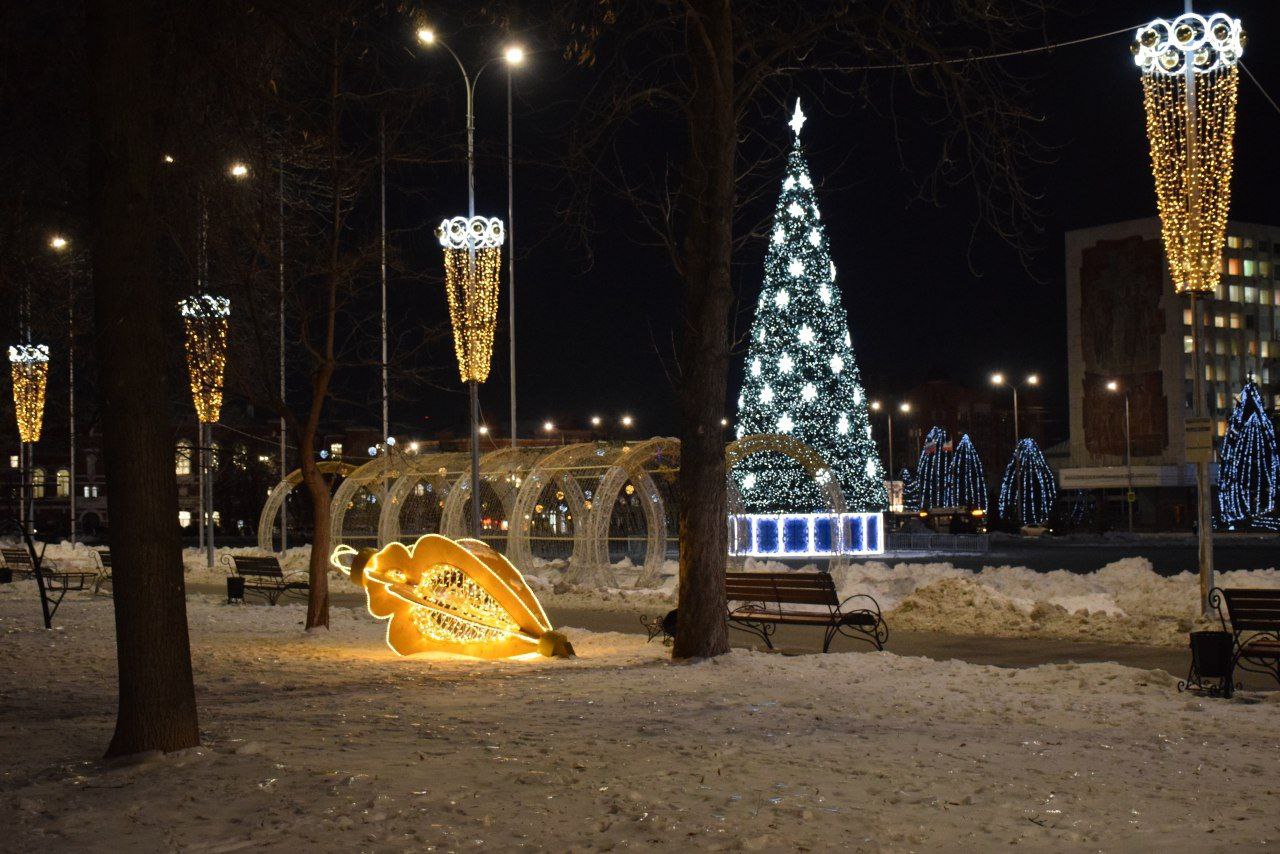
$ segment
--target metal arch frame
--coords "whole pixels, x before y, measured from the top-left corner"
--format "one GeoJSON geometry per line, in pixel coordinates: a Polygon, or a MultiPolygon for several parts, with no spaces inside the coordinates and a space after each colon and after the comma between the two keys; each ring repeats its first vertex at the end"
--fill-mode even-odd
{"type": "MultiPolygon", "coordinates": [[[[438,495],[447,497],[456,479],[449,476],[451,472],[456,474],[458,469],[450,469],[448,464],[467,460],[467,451],[451,451],[408,457],[406,461],[406,470],[395,482],[390,491],[379,520],[379,542],[383,545],[400,539],[402,531],[400,515],[411,492],[420,482],[431,481],[438,495]],[[439,473],[444,468],[444,474],[439,473]]],[[[423,533],[441,533],[437,530],[423,533]]]]}
{"type": "Polygon", "coordinates": [[[574,528],[571,565],[590,556],[585,533],[590,527],[589,511],[585,507],[585,498],[577,482],[568,470],[580,459],[595,455],[598,446],[594,443],[581,443],[560,447],[538,460],[522,483],[509,519],[507,550],[508,559],[517,566],[530,566],[533,558],[530,542],[531,519],[534,506],[545,487],[559,481],[574,514],[581,524],[575,523],[574,528]]]}
{"type": "MultiPolygon", "coordinates": [[[[394,481],[400,479],[410,459],[408,455],[395,447],[371,459],[348,474],[331,499],[330,520],[331,542],[336,543],[343,542],[343,526],[348,505],[357,490],[375,481],[383,479],[394,481]]],[[[380,547],[381,516],[385,508],[379,507],[379,519],[373,537],[380,547]]]]}
{"type": "MultiPolygon", "coordinates": [[[[301,469],[296,469],[272,489],[259,515],[258,528],[258,548],[264,551],[275,552],[272,534],[278,514],[288,496],[302,481],[301,469]]],[[[337,474],[345,477],[358,468],[351,464],[336,460],[328,460],[317,463],[318,470],[323,474],[337,474]]]]}
{"type": "Polygon", "coordinates": [[[680,439],[666,437],[656,437],[628,447],[627,451],[606,471],[595,491],[590,529],[591,561],[597,567],[609,567],[608,534],[613,509],[626,483],[630,480],[645,499],[642,504],[646,525],[646,553],[641,572],[634,585],[638,588],[656,585],[664,564],[667,536],[667,520],[666,505],[655,483],[644,467],[648,463],[664,452],[679,456],[681,447],[680,439]]]}
{"type": "MultiPolygon", "coordinates": [[[[727,446],[725,451],[728,507],[729,515],[744,512],[745,507],[735,481],[730,475],[733,468],[749,457],[762,452],[775,452],[788,457],[804,468],[807,474],[817,483],[827,496],[831,512],[844,513],[848,509],[838,479],[825,459],[816,449],[792,437],[782,434],[753,434],[739,438],[727,446]]],[[[845,568],[849,562],[847,556],[841,555],[829,559],[828,571],[845,568]]]]}
{"type": "MultiPolygon", "coordinates": [[[[518,472],[520,458],[537,449],[504,447],[487,453],[480,460],[480,483],[488,482],[501,503],[503,511],[507,516],[509,529],[511,525],[511,512],[520,487],[513,485],[507,479],[505,487],[501,478],[495,478],[494,474],[518,472]],[[516,465],[503,468],[504,463],[516,463],[516,465]]],[[[448,491],[441,517],[440,533],[453,538],[470,536],[470,530],[464,527],[466,511],[471,490],[472,476],[470,464],[454,479],[448,491]]],[[[529,468],[534,469],[539,461],[535,461],[529,468]]]]}

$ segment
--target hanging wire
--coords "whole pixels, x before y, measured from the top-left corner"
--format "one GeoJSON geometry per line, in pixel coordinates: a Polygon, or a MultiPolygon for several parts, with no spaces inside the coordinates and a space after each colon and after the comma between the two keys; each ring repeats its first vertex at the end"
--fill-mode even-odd
{"type": "Polygon", "coordinates": [[[1277,102],[1264,87],[1244,62],[1242,60],[1237,63],[1245,72],[1264,97],[1277,112],[1280,113],[1280,106],[1277,102]]]}

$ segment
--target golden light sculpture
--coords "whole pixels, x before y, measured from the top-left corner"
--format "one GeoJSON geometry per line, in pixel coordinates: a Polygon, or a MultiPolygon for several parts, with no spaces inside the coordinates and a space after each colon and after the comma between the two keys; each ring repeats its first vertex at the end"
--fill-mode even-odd
{"type": "Polygon", "coordinates": [[[483,383],[489,375],[499,302],[499,286],[505,229],[501,219],[479,216],[469,218],[460,216],[442,221],[436,232],[444,253],[445,286],[459,370],[463,382],[483,383]]]}
{"type": "Polygon", "coordinates": [[[227,298],[202,293],[179,301],[179,307],[184,323],[186,356],[192,395],[199,422],[211,424],[218,421],[223,398],[223,385],[227,348],[227,337],[230,302],[227,298]]]}
{"type": "Polygon", "coordinates": [[[26,344],[9,347],[16,419],[21,443],[26,444],[38,442],[41,436],[49,363],[49,349],[47,345],[26,344]]]}
{"type": "Polygon", "coordinates": [[[455,540],[429,533],[409,547],[397,542],[378,550],[366,549],[359,551],[342,544],[331,555],[331,562],[365,590],[368,610],[375,618],[387,620],[386,642],[393,651],[404,656],[427,652],[445,652],[486,659],[506,658],[538,652],[544,655],[566,657],[575,654],[566,637],[554,631],[544,610],[518,570],[500,554],[479,540],[455,540]]]}
{"type": "Polygon", "coordinates": [[[1190,12],[1171,21],[1157,19],[1138,30],[1132,51],[1142,74],[1147,133],[1162,233],[1174,285],[1178,293],[1214,293],[1221,278],[1221,259],[1230,199],[1239,68],[1246,38],[1239,20],[1219,12],[1206,17],[1190,12]]]}

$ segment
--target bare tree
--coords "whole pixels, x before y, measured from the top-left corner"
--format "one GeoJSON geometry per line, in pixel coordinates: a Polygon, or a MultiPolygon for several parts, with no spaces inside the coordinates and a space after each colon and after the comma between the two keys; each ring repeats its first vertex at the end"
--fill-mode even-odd
{"type": "MultiPolygon", "coordinates": [[[[1018,87],[996,66],[964,62],[967,51],[1004,44],[1040,7],[1032,0],[895,0],[819,3],[795,0],[586,0],[564,4],[560,21],[567,33],[566,54],[598,73],[583,100],[572,164],[578,193],[569,209],[581,218],[592,208],[581,198],[601,186],[634,202],[654,244],[663,247],[683,288],[683,314],[676,354],[677,382],[682,419],[679,622],[673,657],[717,656],[729,649],[725,632],[726,480],[722,434],[734,299],[732,272],[735,246],[754,233],[759,212],[752,204],[779,153],[753,128],[762,105],[779,105],[784,95],[825,69],[822,84],[845,87],[850,95],[870,99],[878,79],[864,76],[874,69],[887,83],[905,77],[923,117],[938,126],[939,157],[919,188],[926,196],[944,184],[971,183],[980,218],[1017,243],[1031,206],[1016,167],[1030,149],[1023,131],[1018,87]],[[645,174],[625,152],[629,131],[647,118],[674,129],[665,162],[645,174]],[[926,112],[929,102],[945,105],[940,114],[926,112]]],[[[654,139],[649,138],[646,161],[655,162],[654,139]]]]}
{"type": "Polygon", "coordinates": [[[154,73],[157,67],[157,27],[154,6],[145,0],[94,0],[87,5],[91,100],[91,218],[97,351],[100,365],[103,444],[111,519],[110,542],[115,558],[114,597],[120,699],[116,727],[106,754],[116,756],[157,749],[171,751],[199,744],[199,733],[188,638],[180,541],[174,520],[177,501],[166,375],[153,367],[166,363],[166,328],[172,324],[172,306],[157,273],[156,170],[161,161],[154,73]]]}

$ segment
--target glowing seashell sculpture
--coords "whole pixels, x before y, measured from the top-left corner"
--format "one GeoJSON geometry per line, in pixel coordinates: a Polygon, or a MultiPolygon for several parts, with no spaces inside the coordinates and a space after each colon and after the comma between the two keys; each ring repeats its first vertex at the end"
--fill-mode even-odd
{"type": "Polygon", "coordinates": [[[387,620],[386,642],[393,651],[404,656],[425,652],[446,652],[487,659],[498,659],[538,652],[546,656],[569,657],[575,653],[565,636],[554,631],[541,605],[516,568],[505,557],[477,539],[454,540],[435,534],[423,536],[409,548],[396,541],[379,550],[369,548],[358,551],[342,544],[331,554],[331,563],[365,590],[368,610],[376,618],[387,620]]]}

